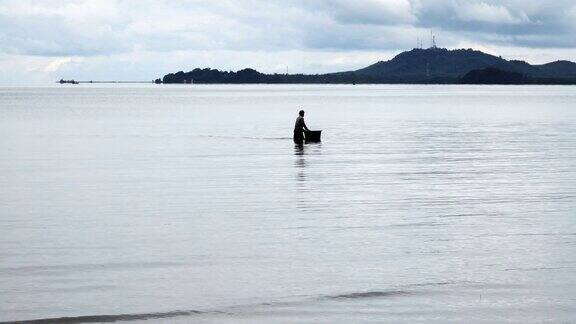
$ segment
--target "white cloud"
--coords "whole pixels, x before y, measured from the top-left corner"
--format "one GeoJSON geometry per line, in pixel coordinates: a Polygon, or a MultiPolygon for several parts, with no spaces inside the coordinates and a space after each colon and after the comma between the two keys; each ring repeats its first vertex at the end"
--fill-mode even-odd
{"type": "Polygon", "coordinates": [[[59,72],[61,70],[65,67],[78,66],[80,66],[84,60],[83,58],[65,57],[61,58],[55,58],[50,61],[44,68],[43,71],[49,74],[51,74],[55,72],[59,72]]]}
{"type": "Polygon", "coordinates": [[[416,18],[413,14],[411,3],[407,0],[372,0],[358,1],[336,0],[327,0],[325,4],[324,10],[331,14],[338,21],[350,24],[371,24],[382,25],[409,24],[415,22],[416,18]]]}
{"type": "Polygon", "coordinates": [[[524,12],[520,12],[517,16],[512,15],[508,9],[501,5],[493,5],[483,2],[473,3],[464,3],[458,7],[456,14],[458,18],[464,21],[474,21],[498,24],[517,24],[529,22],[528,18],[524,12]]]}

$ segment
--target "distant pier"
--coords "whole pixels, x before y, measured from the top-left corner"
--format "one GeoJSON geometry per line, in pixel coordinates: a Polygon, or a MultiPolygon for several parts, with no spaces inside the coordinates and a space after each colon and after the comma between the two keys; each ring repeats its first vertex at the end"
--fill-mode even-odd
{"type": "Polygon", "coordinates": [[[152,83],[160,83],[156,81],[158,80],[144,81],[100,81],[88,80],[90,81],[85,80],[81,80],[77,81],[72,79],[73,80],[66,80],[62,79],[58,81],[57,82],[57,83],[64,84],[78,84],[82,83],[95,84],[93,83],[102,84],[132,84],[139,83],[137,84],[152,83]]]}

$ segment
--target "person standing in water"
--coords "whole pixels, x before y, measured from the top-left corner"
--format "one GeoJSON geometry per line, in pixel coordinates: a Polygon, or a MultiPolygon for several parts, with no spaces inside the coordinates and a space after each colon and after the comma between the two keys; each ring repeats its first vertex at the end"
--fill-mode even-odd
{"type": "Polygon", "coordinates": [[[294,133],[294,143],[298,145],[302,145],[304,141],[304,132],[306,132],[310,131],[307,127],[304,120],[304,116],[305,112],[303,110],[299,110],[299,115],[296,120],[295,124],[294,133]]]}

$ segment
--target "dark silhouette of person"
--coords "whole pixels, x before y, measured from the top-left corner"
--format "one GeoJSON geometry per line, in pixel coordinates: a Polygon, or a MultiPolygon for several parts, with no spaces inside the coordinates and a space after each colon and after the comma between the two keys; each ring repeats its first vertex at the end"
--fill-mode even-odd
{"type": "Polygon", "coordinates": [[[299,115],[296,120],[295,124],[294,133],[294,143],[298,145],[302,145],[304,141],[304,132],[306,132],[310,131],[306,125],[304,120],[304,116],[305,112],[303,110],[299,110],[299,115]]]}

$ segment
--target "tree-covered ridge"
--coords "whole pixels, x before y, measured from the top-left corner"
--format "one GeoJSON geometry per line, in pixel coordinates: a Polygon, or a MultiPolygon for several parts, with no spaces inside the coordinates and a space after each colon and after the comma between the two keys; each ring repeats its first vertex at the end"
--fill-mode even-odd
{"type": "Polygon", "coordinates": [[[389,61],[381,61],[359,70],[324,74],[265,74],[249,68],[237,71],[221,71],[209,68],[201,69],[197,68],[188,72],[182,71],[165,75],[161,81],[165,83],[310,83],[460,83],[464,82],[469,83],[481,76],[489,77],[500,71],[519,74],[521,78],[515,77],[511,79],[513,83],[576,84],[576,63],[568,61],[558,61],[541,65],[532,65],[524,61],[512,60],[506,60],[502,58],[471,49],[464,49],[450,50],[435,47],[427,49],[415,49],[401,53],[389,61]],[[487,68],[491,70],[476,73],[474,78],[467,74],[472,71],[479,71],[487,68]]]}

